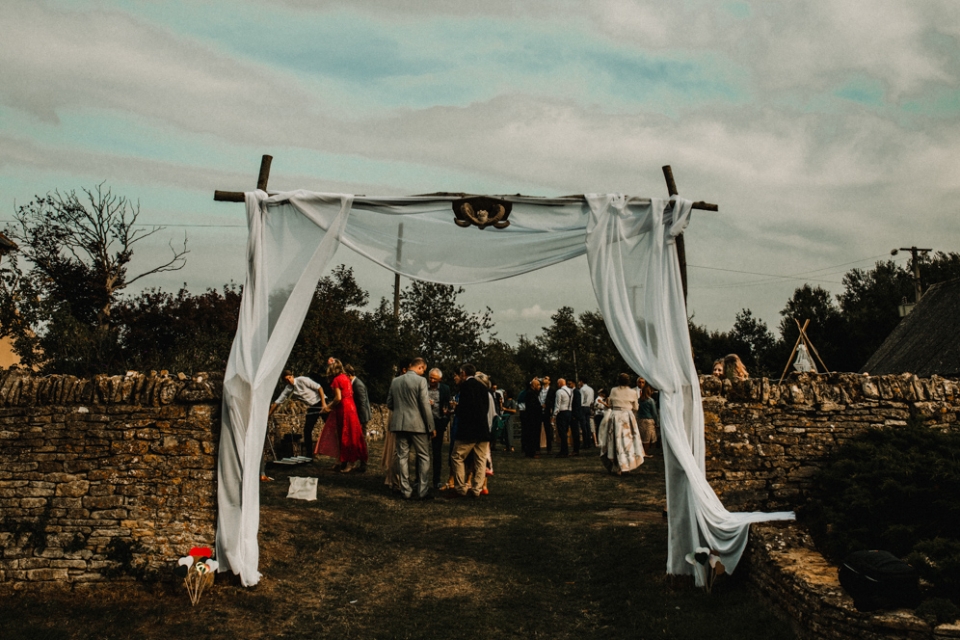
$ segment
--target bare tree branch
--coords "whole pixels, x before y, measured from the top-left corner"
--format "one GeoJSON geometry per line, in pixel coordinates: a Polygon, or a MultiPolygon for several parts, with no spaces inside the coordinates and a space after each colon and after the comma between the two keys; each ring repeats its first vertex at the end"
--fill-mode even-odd
{"type": "Polygon", "coordinates": [[[174,271],[182,269],[186,263],[185,255],[190,252],[187,248],[187,237],[185,233],[182,249],[176,249],[171,242],[168,245],[173,255],[171,259],[166,263],[144,272],[125,282],[128,285],[148,275],[164,272],[174,271]]]}
{"type": "Polygon", "coordinates": [[[161,264],[150,267],[132,276],[126,272],[133,255],[133,245],[163,230],[162,226],[136,227],[141,212],[140,203],[115,194],[103,182],[92,188],[82,188],[82,200],[75,191],[63,192],[56,190],[18,208],[15,215],[17,228],[10,234],[20,241],[22,255],[33,265],[37,277],[47,281],[51,295],[67,298],[80,296],[84,299],[75,301],[72,305],[95,306],[99,325],[104,326],[109,318],[116,294],[130,284],[149,275],[182,269],[186,265],[187,241],[185,234],[182,249],[170,244],[171,258],[161,264]],[[87,291],[76,291],[77,286],[87,291]]]}

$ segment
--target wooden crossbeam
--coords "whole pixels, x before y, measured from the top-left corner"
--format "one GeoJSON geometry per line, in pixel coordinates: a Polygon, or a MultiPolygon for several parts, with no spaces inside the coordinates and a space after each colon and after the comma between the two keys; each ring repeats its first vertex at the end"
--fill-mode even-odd
{"type": "MultiPolygon", "coordinates": [[[[685,305],[686,303],[688,288],[687,267],[684,236],[681,234],[676,237],[676,243],[685,305]]],[[[257,183],[257,190],[267,191],[268,182],[272,160],[272,156],[266,154],[262,156],[257,183]]],[[[245,192],[214,190],[214,201],[231,202],[245,202],[245,192]]],[[[674,196],[678,195],[678,191],[671,166],[666,164],[662,168],[669,195],[674,196]]],[[[693,209],[717,212],[719,209],[718,205],[701,201],[696,201],[691,204],[693,209]]],[[[396,315],[399,311],[399,299],[397,293],[394,303],[396,315]]],[[[396,278],[395,289],[399,292],[399,274],[396,278]]],[[[464,198],[466,194],[431,194],[435,195],[455,195],[464,198]]],[[[400,248],[398,243],[398,261],[400,248]]]]}
{"type": "MultiPolygon", "coordinates": [[[[262,155],[261,162],[256,189],[266,191],[273,157],[269,155],[262,155]]],[[[244,192],[237,191],[214,190],[214,200],[224,202],[245,202],[244,192]]],[[[664,166],[664,174],[667,179],[669,195],[677,195],[676,187],[670,166],[664,166]]],[[[692,202],[692,209],[718,212],[718,205],[700,201],[692,202]]],[[[470,195],[463,193],[445,193],[426,194],[424,195],[446,196],[464,198],[470,195]]],[[[567,197],[583,197],[582,195],[567,197]]]]}

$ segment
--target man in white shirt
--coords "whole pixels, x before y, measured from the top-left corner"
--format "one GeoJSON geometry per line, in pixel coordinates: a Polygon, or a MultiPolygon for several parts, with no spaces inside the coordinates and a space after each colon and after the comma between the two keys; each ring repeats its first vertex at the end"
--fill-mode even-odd
{"type": "MultiPolygon", "coordinates": [[[[565,379],[561,378],[558,381],[553,414],[560,443],[560,450],[556,457],[565,458],[570,456],[567,438],[568,431],[571,427],[578,428],[575,424],[572,410],[573,404],[573,394],[576,390],[567,386],[565,379]]],[[[579,455],[579,446],[580,442],[579,431],[575,431],[573,435],[574,447],[574,456],[579,455]]]]}
{"type": "Polygon", "coordinates": [[[580,378],[578,385],[581,396],[581,402],[580,415],[575,417],[579,420],[579,425],[583,440],[582,449],[590,449],[594,445],[595,439],[592,427],[592,422],[591,418],[595,396],[594,390],[587,384],[583,378],[580,378]]]}
{"type": "Polygon", "coordinates": [[[312,379],[306,376],[294,377],[291,371],[285,369],[282,379],[286,382],[286,386],[274,402],[270,405],[269,415],[273,414],[277,407],[291,397],[306,404],[308,408],[303,429],[303,450],[302,455],[313,456],[313,447],[312,432],[324,408],[324,395],[320,385],[312,379]]]}

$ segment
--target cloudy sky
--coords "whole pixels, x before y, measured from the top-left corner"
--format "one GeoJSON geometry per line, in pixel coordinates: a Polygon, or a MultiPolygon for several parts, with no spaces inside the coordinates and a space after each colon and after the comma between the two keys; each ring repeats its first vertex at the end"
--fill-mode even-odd
{"type": "MultiPolygon", "coordinates": [[[[191,252],[185,270],[151,278],[146,286],[204,288],[242,281],[245,232],[243,206],[212,201],[213,189],[253,189],[262,153],[274,155],[270,188],[399,195],[439,191],[544,195],[605,191],[665,197],[661,165],[672,164],[682,196],[719,203],[720,213],[696,212],[687,233],[691,314],[710,328],[727,329],[744,306],[773,326],[793,289],[806,281],[839,292],[842,273],[889,256],[890,248],[913,245],[960,252],[960,1],[833,0],[740,2],[607,0],[571,1],[368,0],[88,1],[2,0],[0,9],[0,220],[11,220],[15,206],[54,189],[70,190],[107,181],[114,191],[141,202],[141,222],[167,226],[136,254],[141,265],[164,258],[168,242],[188,234],[191,252]]],[[[490,305],[502,339],[537,334],[561,304],[583,311],[596,308],[582,259],[513,280],[469,288],[462,299],[472,311],[490,305]]],[[[393,275],[344,251],[335,260],[352,266],[374,299],[391,295],[393,275]]]]}

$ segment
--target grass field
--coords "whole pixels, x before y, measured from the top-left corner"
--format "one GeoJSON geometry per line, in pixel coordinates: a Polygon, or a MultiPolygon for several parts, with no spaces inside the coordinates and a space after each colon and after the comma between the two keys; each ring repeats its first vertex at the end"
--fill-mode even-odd
{"type": "MultiPolygon", "coordinates": [[[[269,468],[277,482],[262,484],[260,585],[245,589],[223,574],[194,608],[181,584],[126,584],[93,593],[17,594],[0,599],[0,636],[5,640],[28,638],[386,638],[605,638],[701,638],[741,640],[794,637],[790,625],[774,616],[738,575],[721,577],[711,597],[693,586],[692,578],[665,576],[667,526],[662,516],[664,488],[661,457],[651,458],[635,475],[609,476],[595,457],[524,459],[519,453],[495,453],[496,474],[490,481],[491,496],[473,499],[406,502],[391,495],[373,463],[368,474],[333,474],[327,461],[296,468],[269,468]],[[285,499],[289,475],[319,476],[319,501],[310,503],[285,499]]],[[[373,442],[370,460],[379,460],[379,447],[373,442]]]]}

